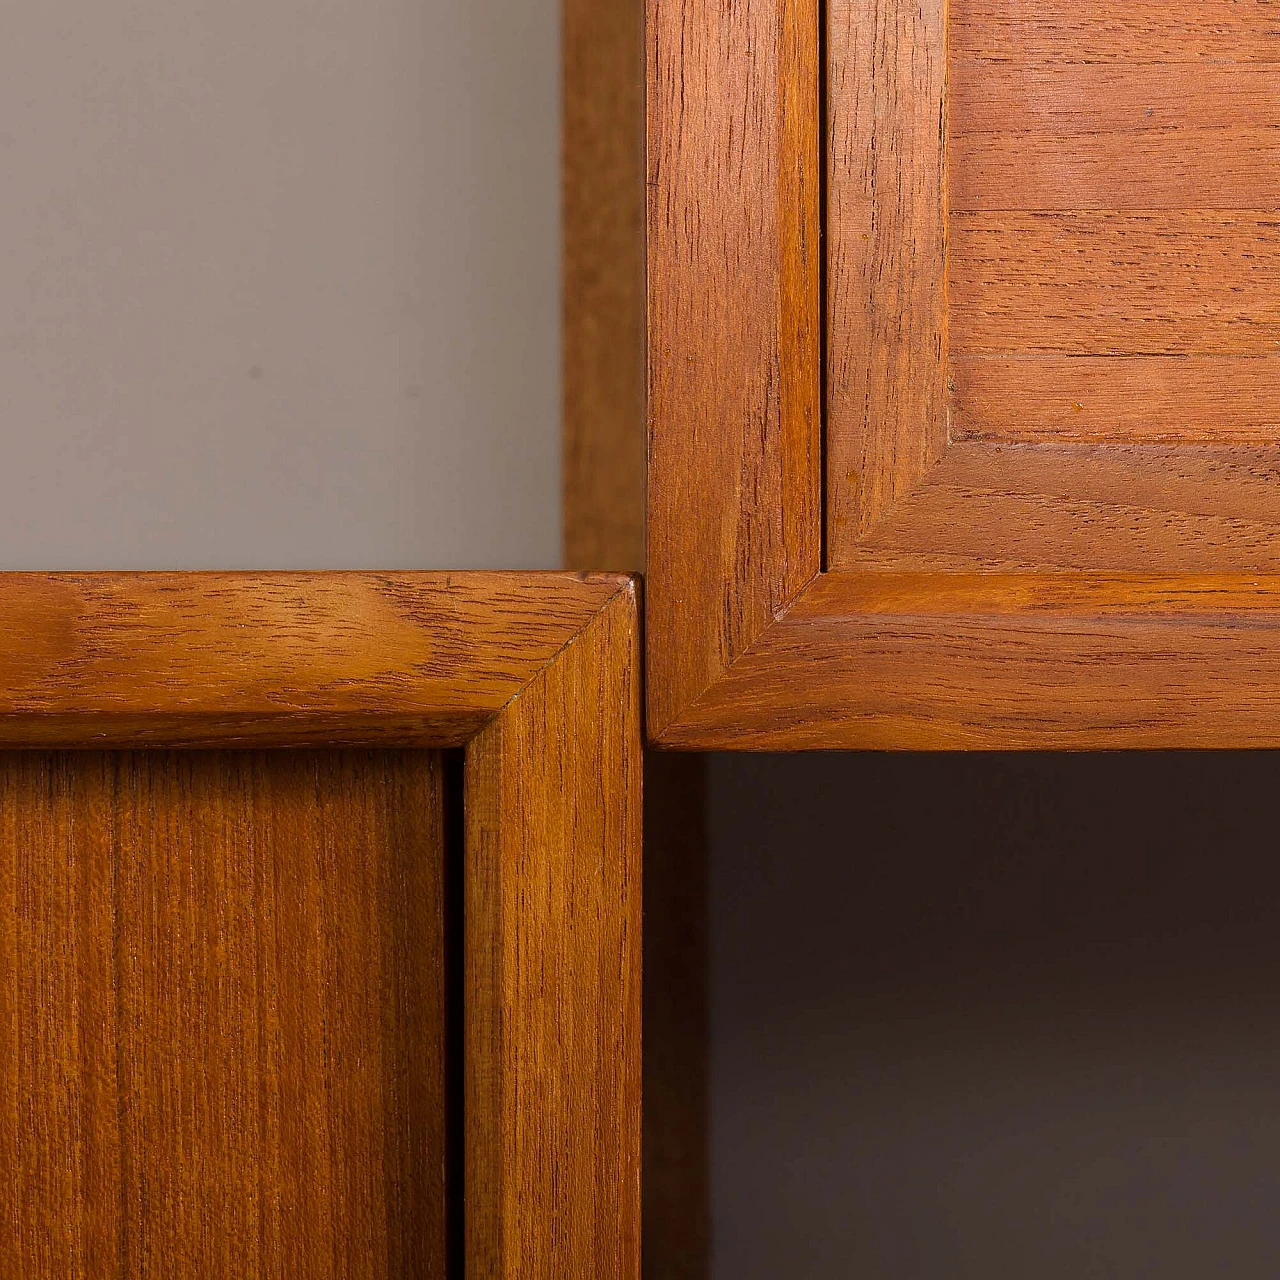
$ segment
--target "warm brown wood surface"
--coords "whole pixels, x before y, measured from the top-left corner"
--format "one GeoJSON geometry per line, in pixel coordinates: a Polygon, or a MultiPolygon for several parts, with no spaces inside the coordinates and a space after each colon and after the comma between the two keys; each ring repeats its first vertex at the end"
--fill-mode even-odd
{"type": "Polygon", "coordinates": [[[955,55],[997,60],[1055,60],[1080,63],[1157,62],[1200,64],[1221,61],[1280,61],[1280,24],[1276,23],[1273,0],[1092,0],[949,0],[950,48],[955,55]]]}
{"type": "Polygon", "coordinates": [[[643,0],[562,0],[562,174],[565,563],[574,567],[636,571],[643,567],[645,514],[644,325],[643,0]]]}
{"type": "Polygon", "coordinates": [[[650,435],[647,618],[648,721],[656,733],[730,664],[819,569],[820,539],[819,44],[817,0],[764,0],[744,6],[726,6],[718,0],[648,0],[648,404],[650,435]]]}
{"type": "Polygon", "coordinates": [[[1218,748],[1276,747],[1280,733],[1280,575],[930,574],[844,573],[824,575],[668,736],[669,745],[695,749],[997,749],[1218,748]]]}
{"type": "MultiPolygon", "coordinates": [[[[1274,585],[1260,576],[1280,567],[1277,487],[1280,225],[1273,161],[1280,152],[1280,27],[1270,0],[955,0],[942,6],[840,0],[828,10],[826,572],[775,609],[774,622],[731,650],[718,642],[762,556],[707,557],[699,529],[736,520],[740,491],[704,484],[678,494],[667,470],[714,456],[725,475],[750,476],[754,446],[737,436],[733,413],[691,431],[673,415],[652,421],[651,544],[678,547],[710,576],[694,592],[668,592],[660,643],[724,656],[701,685],[651,663],[651,731],[663,745],[683,748],[1276,746],[1274,585]],[[1055,576],[1112,574],[1106,610],[1092,585],[1056,606],[995,610],[979,591],[948,607],[954,574],[997,573],[997,594],[1021,602],[1055,576]],[[888,612],[875,603],[898,575],[910,575],[912,596],[888,612]],[[1159,572],[1163,602],[1148,602],[1127,574],[1159,572]],[[944,374],[948,393],[945,437],[931,406],[944,374]],[[943,232],[947,244],[946,316],[938,316],[943,232]],[[1224,575],[1207,596],[1195,582],[1204,573],[1224,575]],[[697,607],[720,590],[721,616],[697,607]]],[[[715,167],[714,106],[650,94],[651,135],[676,126],[705,171],[715,167]]],[[[768,385],[768,353],[743,343],[731,363],[690,323],[689,369],[715,369],[719,387],[768,385]]],[[[651,210],[668,206],[680,187],[669,169],[651,167],[651,210]]],[[[784,504],[763,486],[753,498],[778,520],[784,504]]],[[[735,9],[721,51],[748,24],[735,9]]],[[[659,274],[658,305],[680,286],[659,274]]]]}
{"type": "Polygon", "coordinates": [[[34,1280],[178,1275],[193,1277],[440,1277],[445,1269],[444,994],[441,885],[443,803],[439,757],[429,752],[0,754],[0,1274],[34,1280]]]}
{"type": "Polygon", "coordinates": [[[0,575],[0,745],[164,745],[366,743],[461,745],[490,720],[626,583],[617,575],[417,573],[188,574],[0,575]]]}
{"type": "Polygon", "coordinates": [[[1206,353],[1234,355],[1272,353],[1280,349],[1280,295],[1274,285],[1280,270],[1280,216],[1274,213],[1222,214],[1193,211],[1147,213],[1045,213],[954,214],[950,255],[951,347],[955,355],[997,354],[1148,355],[1206,353]]]}
{"type": "Polygon", "coordinates": [[[468,1274],[496,1277],[635,1280],[640,1252],[641,787],[640,670],[634,596],[620,594],[470,747],[467,757],[466,969],[469,1006],[466,1052],[466,1146],[468,1274]]]}
{"type": "Polygon", "coordinates": [[[1280,200],[1280,175],[1276,163],[1280,122],[1280,65],[1208,63],[1193,69],[1175,64],[992,63],[960,58],[950,64],[951,209],[973,211],[1015,208],[1045,210],[1267,209],[1280,200]]]}
{"type": "Polygon", "coordinates": [[[827,277],[826,438],[827,564],[845,564],[855,544],[945,450],[947,433],[945,353],[947,349],[945,115],[946,44],[943,0],[894,7],[879,0],[833,0],[828,10],[827,277]]]}
{"type": "Polygon", "coordinates": [[[1181,429],[1180,438],[1208,437],[1230,405],[1229,438],[1273,438],[1280,421],[1280,398],[1256,365],[1212,358],[1275,355],[1280,348],[1280,309],[1276,304],[1280,217],[1280,47],[1270,6],[1247,2],[1223,6],[1179,0],[1161,8],[1083,5],[1069,21],[1081,41],[1046,49],[1040,39],[1044,16],[1022,5],[961,2],[952,13],[949,101],[951,354],[1020,356],[1018,370],[985,364],[952,374],[957,383],[977,372],[996,376],[963,404],[961,431],[990,438],[1021,439],[1036,434],[1023,417],[1037,390],[1059,407],[1075,379],[1060,359],[1048,367],[1028,356],[1090,357],[1089,385],[1067,402],[1083,415],[1086,397],[1110,438],[1170,436],[1169,362],[1153,359],[1100,361],[1103,356],[1198,356],[1189,402],[1201,411],[1197,432],[1181,429]],[[1269,61],[1259,47],[1239,48],[1237,37],[1248,31],[1271,44],[1269,61]],[[1002,388],[1015,381],[1023,388],[1006,397],[1002,388]],[[1164,48],[1151,41],[1164,27],[1164,48]]]}
{"type": "MultiPolygon", "coordinates": [[[[180,1274],[443,1274],[438,1252],[419,1267],[431,1220],[402,1182],[423,1107],[438,1123],[443,1108],[411,1071],[433,1069],[423,1046],[434,1033],[411,1002],[420,965],[437,982],[440,950],[418,916],[441,900],[420,864],[382,869],[374,853],[417,855],[404,841],[437,811],[410,786],[419,756],[279,754],[4,756],[19,803],[0,806],[9,859],[0,865],[0,1244],[36,1277],[69,1275],[59,1253],[44,1271],[41,1250],[104,1249],[118,1219],[129,1240],[162,1239],[180,1274]],[[75,1090],[126,1125],[123,1091],[160,1110],[125,1169],[78,1141],[75,1090]],[[301,1238],[282,1272],[223,1264],[243,1220],[272,1251],[301,1238]],[[206,1161],[221,1155],[245,1185],[228,1189],[232,1231],[192,1194],[225,1179],[206,1161]],[[63,805],[50,758],[75,779],[120,758],[132,762],[63,805]],[[65,1156],[42,1168],[29,1138],[33,1122],[65,1134],[65,1156]],[[115,991],[114,1025],[80,1003],[107,973],[115,991]],[[93,1211],[102,1177],[116,1218],[99,1228],[93,1211]],[[53,806],[67,831],[39,822],[40,805],[53,806]],[[296,1174],[311,1143],[325,1155],[296,1174]],[[251,1034],[242,1071],[233,1040],[251,1034]],[[23,1088],[53,1107],[23,1105],[23,1088]],[[90,1070],[110,1050],[106,1076],[90,1070]],[[252,1103],[248,1088],[278,1091],[252,1103]]],[[[174,575],[0,576],[1,742],[8,746],[213,738],[319,744],[368,736],[442,747],[466,739],[466,974],[454,988],[466,1054],[464,1225],[449,1234],[473,1274],[637,1278],[639,1262],[639,676],[635,583],[619,575],[174,575]]],[[[150,1267],[78,1274],[157,1274],[167,1261],[150,1267]]]]}
{"type": "MultiPolygon", "coordinates": [[[[562,8],[564,61],[565,417],[564,545],[566,566],[577,570],[603,566],[639,573],[645,568],[646,422],[642,379],[630,376],[645,367],[643,281],[644,0],[566,0],[562,8]]],[[[646,754],[644,758],[644,983],[643,1006],[642,1273],[653,1280],[705,1280],[708,1261],[707,1077],[705,759],[698,755],[646,754]]]]}
{"type": "Polygon", "coordinates": [[[1108,357],[1050,356],[1034,358],[957,356],[952,359],[952,440],[993,439],[1027,442],[1196,443],[1221,445],[1234,442],[1273,443],[1280,439],[1280,353],[1275,355],[1139,357],[1119,360],[1108,357]]]}
{"type": "Polygon", "coordinates": [[[975,443],[954,444],[946,457],[859,548],[859,567],[901,570],[1047,569],[1212,572],[1280,569],[1280,450],[1275,446],[1248,448],[1199,448],[1061,445],[1015,446],[975,443]]]}

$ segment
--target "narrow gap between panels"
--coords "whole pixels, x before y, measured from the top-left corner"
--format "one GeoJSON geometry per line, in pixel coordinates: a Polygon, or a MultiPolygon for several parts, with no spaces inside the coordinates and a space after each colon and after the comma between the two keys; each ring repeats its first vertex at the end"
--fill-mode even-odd
{"type": "Polygon", "coordinates": [[[446,1274],[449,1280],[464,1280],[466,1263],[465,1174],[465,852],[464,753],[460,749],[443,752],[444,805],[445,1044],[446,1274]]]}
{"type": "Polygon", "coordinates": [[[828,105],[828,0],[817,0],[818,114],[819,141],[818,152],[818,239],[819,315],[818,320],[819,438],[820,536],[820,569],[824,574],[829,568],[828,529],[827,423],[828,419],[828,290],[827,268],[828,256],[828,171],[830,160],[828,105]]]}

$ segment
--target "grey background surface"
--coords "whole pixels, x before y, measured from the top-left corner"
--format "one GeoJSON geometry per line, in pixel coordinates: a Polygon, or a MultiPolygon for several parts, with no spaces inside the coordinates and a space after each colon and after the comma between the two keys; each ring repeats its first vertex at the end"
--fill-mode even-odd
{"type": "MultiPolygon", "coordinates": [[[[559,561],[557,15],[555,0],[109,0],[10,5],[0,23],[0,568],[552,567],[559,561]]],[[[1280,1029],[1273,756],[1220,757],[721,757],[711,762],[715,1277],[859,1277],[863,1280],[1273,1277],[1279,1273],[1280,1029]]]]}
{"type": "Polygon", "coordinates": [[[44,0],[7,6],[0,20],[0,345],[0,568],[421,567],[554,567],[559,563],[558,6],[552,0],[44,0]]]}

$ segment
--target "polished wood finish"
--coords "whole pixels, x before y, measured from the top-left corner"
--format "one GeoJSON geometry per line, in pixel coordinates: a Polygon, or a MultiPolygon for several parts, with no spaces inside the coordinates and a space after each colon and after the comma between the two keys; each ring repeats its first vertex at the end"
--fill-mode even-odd
{"type": "Polygon", "coordinates": [[[1280,570],[1280,506],[1275,497],[1280,474],[1280,447],[1195,448],[1119,445],[1048,445],[1036,447],[957,442],[945,458],[860,547],[860,569],[966,570],[991,569],[1228,572],[1280,570]]]}
{"type": "Polygon", "coordinates": [[[820,567],[820,209],[818,10],[816,0],[768,0],[731,7],[716,0],[647,0],[649,534],[646,621],[649,725],[656,735],[745,651],[820,567]]]}
{"type": "Polygon", "coordinates": [[[617,596],[549,668],[528,685],[506,714],[476,737],[467,760],[467,989],[472,1003],[467,1042],[468,1271],[487,1277],[638,1276],[640,1256],[640,807],[641,787],[639,651],[631,599],[617,596]],[[577,1210],[565,1213],[566,1194],[577,1210]]]}
{"type": "MultiPolygon", "coordinates": [[[[643,230],[636,215],[644,208],[643,94],[631,91],[643,76],[644,0],[564,0],[564,127],[565,479],[563,497],[565,564],[582,570],[601,565],[640,573],[645,563],[646,428],[642,380],[634,388],[623,372],[645,368],[643,297],[628,290],[643,278],[643,230]]],[[[642,1269],[652,1280],[704,1280],[709,1262],[707,917],[705,757],[647,752],[644,761],[644,888],[645,910],[643,1020],[642,1269]]]]}
{"type": "Polygon", "coordinates": [[[637,571],[643,568],[645,511],[644,382],[644,314],[643,15],[641,0],[562,0],[562,176],[565,564],[575,567],[637,571]]]}
{"type": "Polygon", "coordinates": [[[427,1277],[445,1274],[445,1009],[443,919],[443,798],[437,753],[307,752],[0,754],[0,1083],[0,1272],[8,1276],[427,1277]]]}
{"type": "Polygon", "coordinates": [[[298,751],[0,756],[0,1145],[0,1253],[15,1275],[132,1275],[131,1258],[197,1275],[441,1275],[442,1106],[440,1102],[441,861],[438,748],[466,743],[462,1039],[464,1183],[449,1188],[466,1222],[457,1244],[469,1274],[637,1277],[639,1262],[639,684],[634,583],[620,575],[24,575],[0,579],[0,740],[6,747],[192,742],[289,744],[298,751]],[[430,751],[318,752],[354,740],[430,751]]]}
{"type": "Polygon", "coordinates": [[[826,574],[684,719],[668,745],[698,749],[791,750],[821,749],[1004,750],[1143,748],[1239,748],[1275,746],[1280,708],[1280,575],[938,574],[826,574]]]}
{"type": "Polygon", "coordinates": [[[952,440],[1001,440],[1006,442],[1272,444],[1280,437],[1280,355],[1228,356],[1135,357],[1119,360],[1103,356],[1042,356],[1035,359],[952,355],[952,440]]]}
{"type": "Polygon", "coordinates": [[[1179,356],[1217,354],[1234,356],[1272,354],[1280,347],[1280,302],[1273,284],[1280,269],[1280,226],[1275,214],[1219,214],[1194,211],[1136,214],[1011,212],[954,216],[950,237],[951,347],[955,355],[1179,356]]]}
{"type": "Polygon", "coordinates": [[[947,65],[943,0],[895,7],[878,0],[835,0],[828,6],[828,92],[826,466],[828,564],[847,562],[855,545],[945,451],[947,437],[946,166],[945,89],[947,65]]]}
{"type": "Polygon", "coordinates": [[[177,574],[0,574],[0,744],[162,746],[360,744],[464,745],[621,589],[616,575],[415,573],[177,574]]]}
{"type": "MultiPolygon", "coordinates": [[[[709,398],[690,386],[681,402],[651,401],[650,566],[650,731],[660,744],[685,748],[1277,746],[1273,665],[1280,417],[1273,366],[1279,354],[1274,165],[1280,29],[1266,0],[1101,1],[955,0],[948,6],[842,0],[828,8],[827,81],[825,562],[743,644],[723,644],[726,627],[778,555],[728,537],[709,543],[702,530],[738,528],[744,491],[757,526],[779,521],[805,489],[706,482],[708,457],[724,477],[752,477],[757,445],[743,442],[733,410],[693,427],[684,410],[709,398]],[[992,592],[955,592],[951,575],[993,574],[992,592]]],[[[720,282],[728,257],[689,259],[681,282],[663,274],[704,228],[735,217],[739,198],[704,179],[731,153],[714,125],[756,63],[743,53],[720,74],[721,101],[707,105],[694,61],[677,84],[650,76],[650,227],[674,209],[685,215],[680,244],[650,248],[658,311],[678,296],[730,301],[720,282]],[[694,200],[656,140],[675,130],[705,176],[694,200]]],[[[762,407],[775,365],[748,342],[729,360],[703,324],[650,324],[667,365],[762,407]]],[[[750,24],[743,9],[707,18],[716,50],[727,60],[750,24]]],[[[769,118],[741,111],[740,156],[776,145],[769,118]]],[[[795,185],[790,200],[801,211],[809,191],[795,185]]]]}
{"type": "Polygon", "coordinates": [[[1080,63],[1151,62],[1190,64],[1198,68],[1215,60],[1280,62],[1280,28],[1275,24],[1272,0],[1127,0],[1121,5],[1112,0],[949,0],[951,29],[948,43],[953,54],[991,61],[1071,61],[1080,63]]]}

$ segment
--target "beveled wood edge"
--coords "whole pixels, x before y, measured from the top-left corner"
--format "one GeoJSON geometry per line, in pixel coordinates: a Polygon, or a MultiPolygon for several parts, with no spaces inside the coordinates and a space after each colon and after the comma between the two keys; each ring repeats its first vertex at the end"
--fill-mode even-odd
{"type": "Polygon", "coordinates": [[[743,653],[821,567],[821,161],[819,0],[762,0],[744,8],[709,0],[646,0],[647,351],[648,481],[646,624],[647,710],[659,732],[743,653]]]}
{"type": "Polygon", "coordinates": [[[0,748],[367,745],[465,749],[465,964],[464,1243],[467,1272],[498,1277],[586,1276],[638,1280],[640,1259],[641,673],[636,579],[623,575],[480,573],[426,574],[136,574],[0,575],[0,748]]]}
{"type": "MultiPolygon", "coordinates": [[[[1247,554],[1235,551],[1216,564],[1221,591],[1204,592],[1207,575],[1172,571],[1155,580],[1162,598],[1141,609],[1101,607],[1099,575],[1074,570],[1078,596],[1072,610],[1012,609],[967,614],[954,608],[954,565],[914,574],[918,588],[899,613],[862,609],[868,597],[913,567],[908,556],[889,558],[872,546],[897,509],[945,466],[952,446],[863,535],[875,575],[846,564],[829,573],[802,556],[786,567],[804,570],[773,598],[757,588],[786,562],[786,544],[762,534],[804,507],[802,482],[780,487],[758,471],[758,438],[740,428],[760,406],[751,396],[772,384],[773,349],[743,346],[739,358],[755,364],[730,380],[742,400],[722,415],[653,415],[654,364],[699,364],[702,330],[687,324],[672,343],[665,329],[651,330],[649,560],[646,607],[649,732],[654,746],[693,750],[773,750],[882,748],[979,749],[1280,746],[1280,708],[1272,694],[1272,646],[1280,651],[1275,581],[1251,572],[1247,554]],[[1028,693],[1016,695],[1012,712],[990,700],[1017,690],[1018,673],[1011,669],[999,690],[991,666],[974,659],[977,647],[1018,647],[1028,693]],[[928,660],[947,656],[946,706],[906,705],[911,670],[937,688],[943,672],[928,660]],[[893,680],[881,669],[875,692],[858,687],[873,656],[899,662],[900,706],[892,708],[893,680]],[[1115,638],[1125,662],[1108,669],[1099,663],[1106,635],[1115,638]],[[1088,680],[1116,701],[1112,709],[1084,695],[1088,680]],[[875,653],[876,635],[895,635],[896,649],[875,653]],[[1243,627],[1251,640],[1243,651],[1232,648],[1243,627]],[[1179,644],[1194,633],[1194,652],[1179,653],[1179,644]],[[1208,611],[1191,607],[1196,598],[1213,601],[1208,611]],[[667,481],[682,468],[688,473],[677,485],[667,481]],[[1161,690],[1177,690],[1177,708],[1161,690]]],[[[674,0],[650,0],[650,304],[654,312],[654,252],[660,220],[684,212],[687,226],[734,224],[733,193],[703,183],[697,206],[681,205],[678,181],[653,148],[663,83],[655,71],[654,13],[678,9],[718,40],[722,84],[741,86],[776,66],[737,55],[732,25],[745,11],[674,0]]],[[[719,120],[706,92],[691,105],[682,82],[680,127],[687,154],[696,158],[719,120]]],[[[1028,600],[1058,578],[1038,567],[988,567],[995,595],[1028,600]]],[[[768,116],[741,113],[752,136],[741,143],[777,160],[781,145],[768,116]]],[[[720,307],[748,307],[748,295],[713,274],[720,307]]],[[[761,258],[761,271],[780,273],[787,259],[777,233],[761,258]]],[[[779,203],[801,211],[806,193],[779,183],[779,203]]],[[[810,512],[811,528],[795,544],[813,546],[822,537],[821,519],[810,512]]],[[[807,314],[781,319],[803,331],[807,314]]],[[[783,13],[782,0],[771,0],[770,14],[783,13]]],[[[797,308],[800,294],[777,294],[797,308]]]]}
{"type": "Polygon", "coordinates": [[[660,747],[684,750],[992,750],[1217,749],[1280,747],[1280,573],[989,573],[868,571],[821,574],[731,669],[654,742],[660,747]]]}
{"type": "Polygon", "coordinates": [[[412,746],[443,748],[461,747],[490,722],[620,593],[635,598],[635,581],[625,574],[446,572],[0,574],[0,747],[412,746]]]}
{"type": "Polygon", "coordinates": [[[640,1280],[641,1077],[642,671],[635,594],[616,595],[548,666],[469,744],[466,753],[466,1099],[467,1274],[535,1280],[551,1276],[640,1280]]]}

